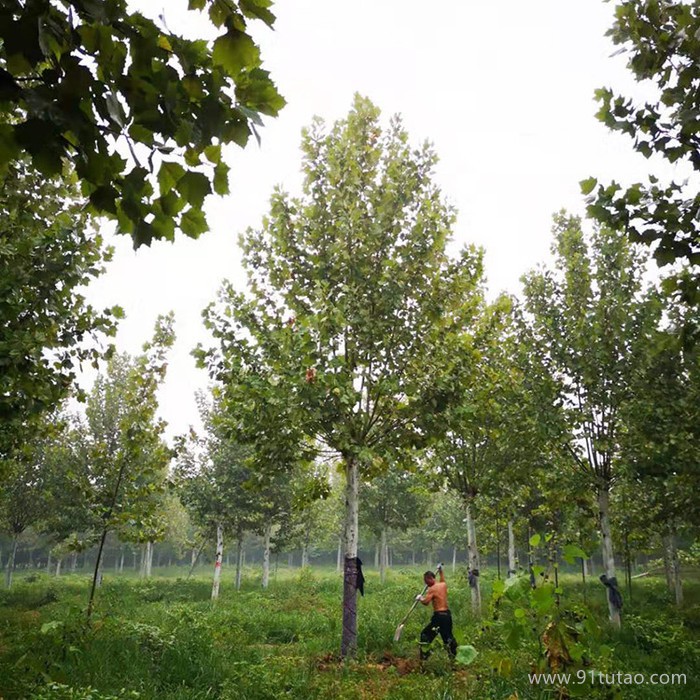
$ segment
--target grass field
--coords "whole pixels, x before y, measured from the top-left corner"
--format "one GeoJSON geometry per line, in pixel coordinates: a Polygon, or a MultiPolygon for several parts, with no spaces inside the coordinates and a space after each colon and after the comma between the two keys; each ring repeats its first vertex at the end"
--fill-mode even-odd
{"type": "MultiPolygon", "coordinates": [[[[93,624],[87,629],[83,621],[89,582],[88,574],[18,576],[13,590],[0,592],[0,698],[103,700],[110,698],[138,698],[143,700],[321,698],[346,699],[553,698],[566,696],[550,684],[531,684],[527,673],[544,660],[538,630],[515,645],[506,643],[502,611],[496,621],[489,600],[492,578],[484,576],[484,615],[480,621],[470,615],[468,587],[461,574],[447,576],[458,643],[475,645],[480,655],[469,667],[454,666],[436,642],[432,659],[422,664],[417,659],[417,638],[430,613],[422,607],[415,612],[398,644],[392,641],[394,630],[421,586],[419,567],[391,570],[383,586],[374,571],[367,572],[366,597],[359,599],[359,648],[356,660],[344,664],[339,661],[341,582],[333,570],[312,568],[306,571],[280,569],[266,593],[260,590],[260,571],[247,569],[242,591],[234,591],[231,571],[224,572],[220,600],[211,604],[209,577],[204,573],[184,581],[185,570],[171,569],[145,582],[127,576],[107,576],[98,598],[93,624]]],[[[632,600],[625,603],[623,632],[615,633],[602,623],[595,635],[593,669],[616,673],[685,673],[684,685],[630,685],[595,682],[569,686],[572,696],[600,698],[700,698],[700,581],[686,583],[686,606],[678,612],[671,604],[662,579],[649,578],[636,581],[632,600]]],[[[563,610],[582,611],[583,590],[579,581],[564,576],[563,610]]],[[[604,600],[600,584],[593,582],[587,588],[590,616],[603,623],[604,600]]]]}

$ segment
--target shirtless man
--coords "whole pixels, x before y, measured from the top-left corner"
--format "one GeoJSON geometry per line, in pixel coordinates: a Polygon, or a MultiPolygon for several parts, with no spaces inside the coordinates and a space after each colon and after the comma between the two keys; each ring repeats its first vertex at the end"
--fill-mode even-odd
{"type": "Polygon", "coordinates": [[[424,575],[424,582],[428,588],[425,596],[418,594],[415,599],[427,606],[431,601],[433,605],[433,614],[430,622],[421,632],[420,645],[421,643],[420,654],[421,659],[427,659],[430,653],[429,647],[435,637],[439,633],[449,654],[454,657],[457,651],[457,643],[453,636],[452,629],[452,619],[447,600],[447,588],[441,563],[437,569],[440,580],[436,582],[435,575],[432,571],[427,571],[424,575]]]}

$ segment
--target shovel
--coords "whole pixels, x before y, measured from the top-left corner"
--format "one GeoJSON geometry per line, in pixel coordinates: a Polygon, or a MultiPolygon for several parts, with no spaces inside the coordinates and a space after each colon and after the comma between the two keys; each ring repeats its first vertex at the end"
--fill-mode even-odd
{"type": "MultiPolygon", "coordinates": [[[[402,634],[404,626],[409,617],[417,605],[419,601],[414,599],[414,602],[410,609],[397,628],[394,635],[394,642],[398,642],[402,634]]],[[[427,584],[422,591],[421,595],[425,595],[428,588],[427,584]]]]}

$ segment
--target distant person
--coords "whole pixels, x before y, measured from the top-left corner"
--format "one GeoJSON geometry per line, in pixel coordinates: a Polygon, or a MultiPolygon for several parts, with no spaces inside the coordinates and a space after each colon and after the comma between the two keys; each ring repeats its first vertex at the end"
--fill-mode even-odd
{"type": "Polygon", "coordinates": [[[415,599],[427,606],[431,601],[433,606],[433,614],[429,624],[422,630],[420,640],[420,659],[427,659],[431,653],[429,647],[439,632],[446,649],[452,658],[456,657],[457,643],[453,636],[452,625],[452,619],[447,600],[447,587],[443,571],[442,563],[437,568],[440,580],[436,581],[435,575],[431,570],[425,573],[423,579],[425,584],[428,588],[425,595],[418,594],[415,599]]]}

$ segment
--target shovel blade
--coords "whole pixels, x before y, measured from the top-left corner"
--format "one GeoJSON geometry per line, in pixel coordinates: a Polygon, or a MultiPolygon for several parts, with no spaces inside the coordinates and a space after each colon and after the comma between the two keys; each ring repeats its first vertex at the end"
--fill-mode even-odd
{"type": "Polygon", "coordinates": [[[403,631],[404,626],[404,622],[397,627],[397,628],[394,635],[394,641],[397,642],[399,641],[403,631]]]}

